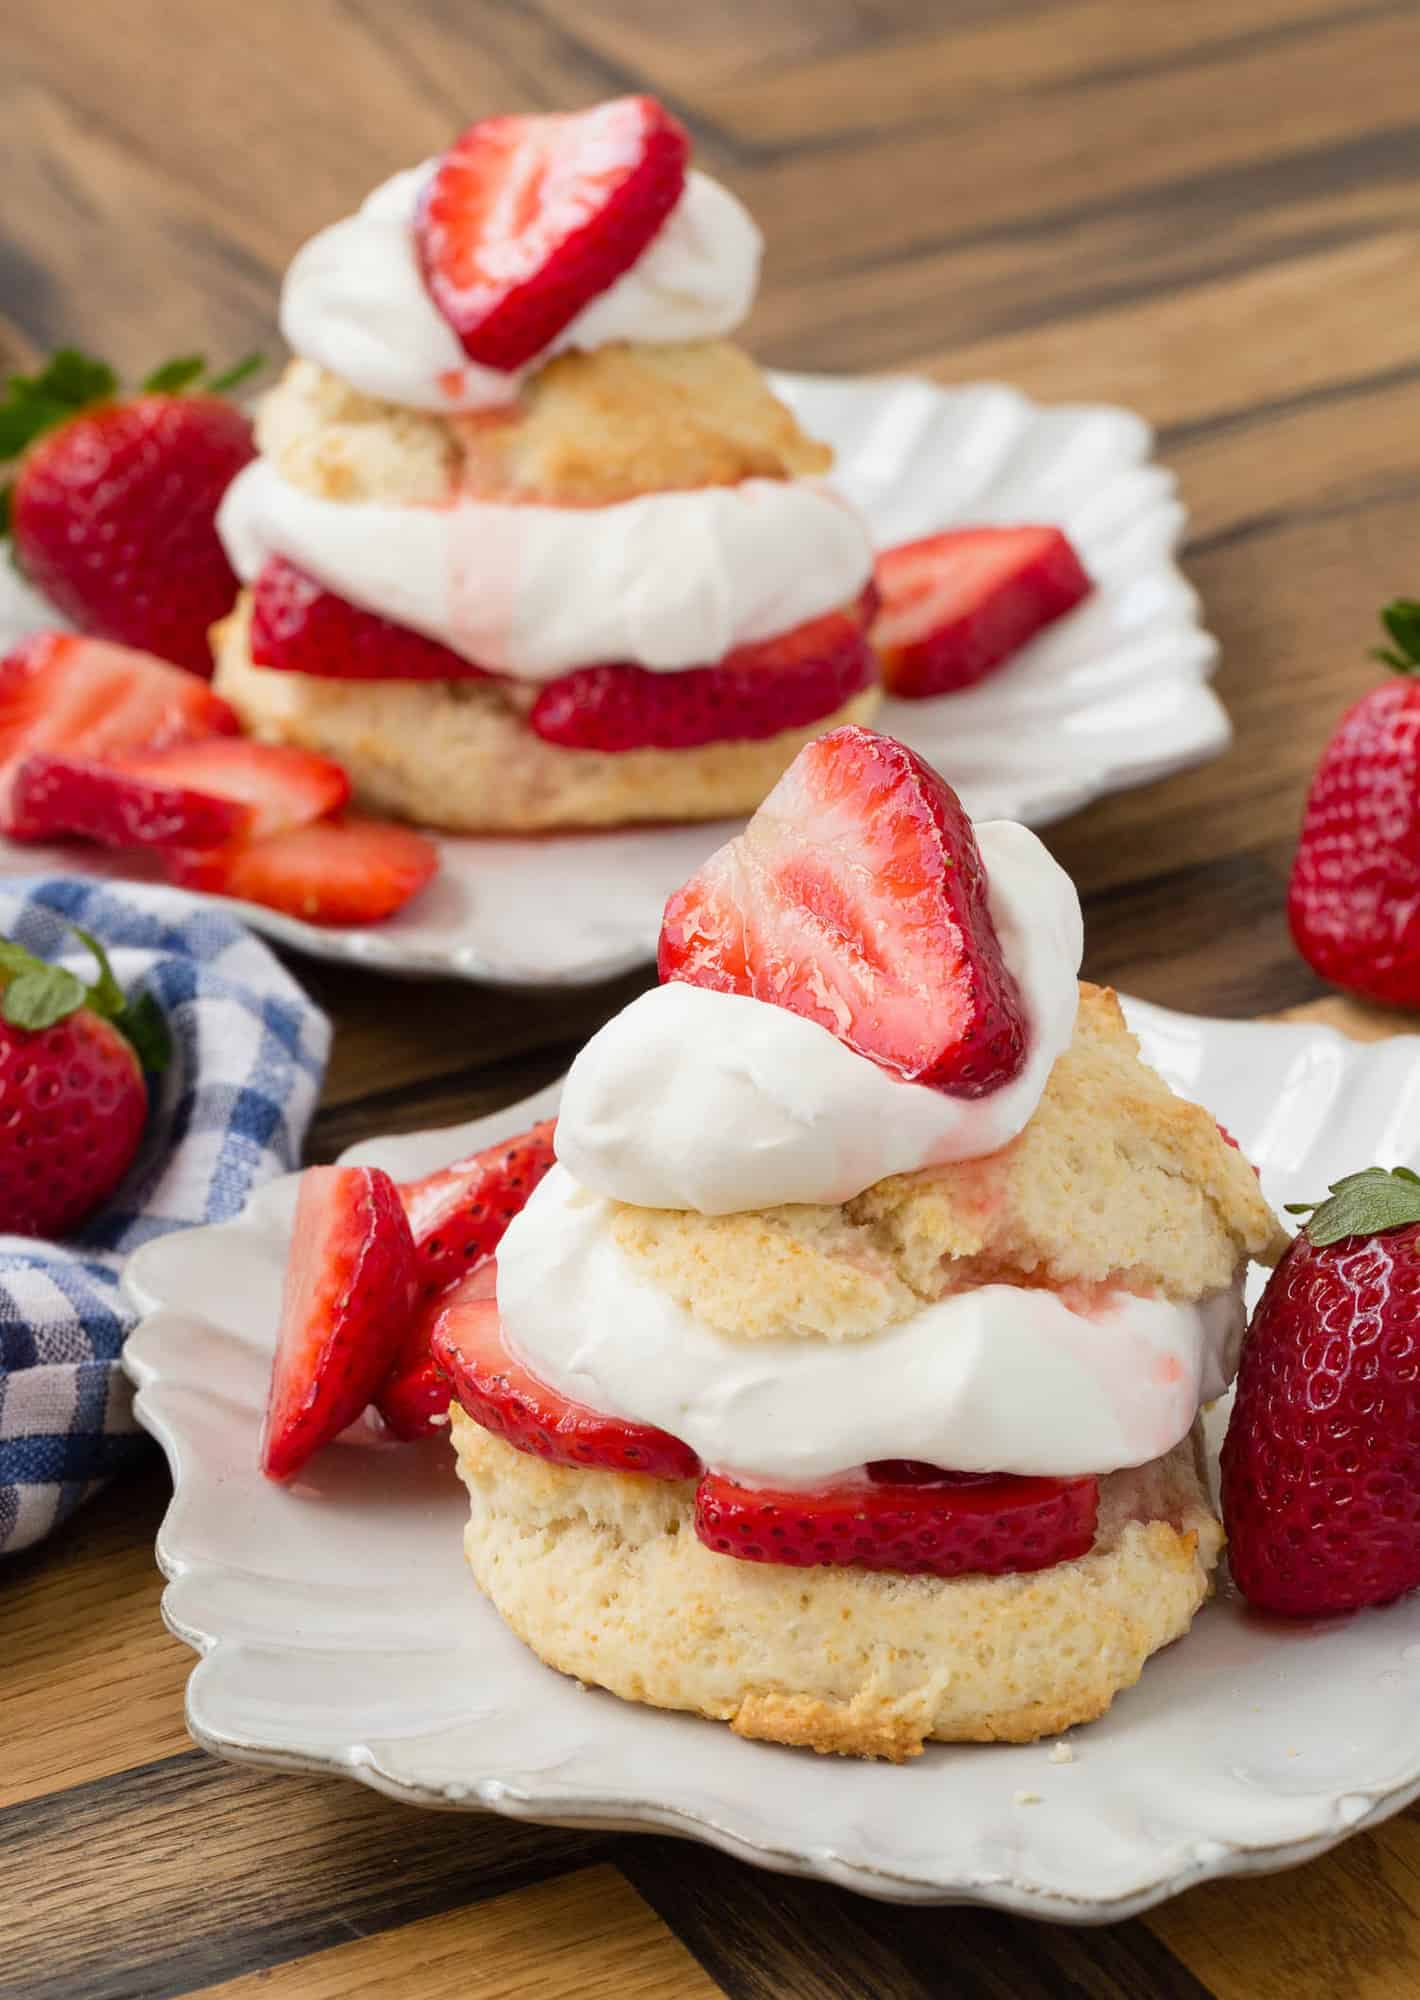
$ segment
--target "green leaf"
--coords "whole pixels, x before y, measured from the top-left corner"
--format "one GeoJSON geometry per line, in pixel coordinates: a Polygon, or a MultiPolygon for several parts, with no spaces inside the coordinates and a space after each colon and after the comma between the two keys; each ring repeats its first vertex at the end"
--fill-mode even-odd
{"type": "Polygon", "coordinates": [[[1380,615],[1384,629],[1393,642],[1393,646],[1376,649],[1375,656],[1397,672],[1408,674],[1420,673],[1420,600],[1400,598],[1385,606],[1380,615]]]}
{"type": "Polygon", "coordinates": [[[1323,1247],[1351,1236],[1367,1236],[1420,1222],[1420,1177],[1405,1167],[1390,1171],[1375,1166],[1344,1177],[1331,1185],[1328,1199],[1320,1203],[1287,1203],[1287,1213],[1311,1215],[1303,1228],[1315,1247],[1323,1247]]]}
{"type": "Polygon", "coordinates": [[[44,965],[36,961],[32,969],[23,970],[9,980],[0,1001],[0,1014],[9,1024],[31,1031],[43,1030],[72,1014],[85,1003],[85,989],[74,974],[61,967],[44,965]]]}
{"type": "Polygon", "coordinates": [[[143,993],[128,1003],[113,1023],[132,1045],[145,1072],[160,1072],[168,1066],[172,1056],[172,1040],[168,1024],[160,1006],[151,994],[143,993]]]}
{"type": "Polygon", "coordinates": [[[253,351],[240,359],[223,372],[210,378],[204,386],[209,391],[217,394],[226,393],[262,369],[266,364],[266,356],[258,351],[253,351]]]}
{"type": "Polygon", "coordinates": [[[41,967],[45,963],[15,941],[0,936],[0,975],[9,976],[41,967]]]}
{"type": "Polygon", "coordinates": [[[16,457],[44,432],[57,426],[88,405],[112,395],[118,387],[118,378],[111,367],[74,349],[62,349],[34,376],[10,376],[0,408],[0,460],[16,457]]]}
{"type": "Polygon", "coordinates": [[[201,376],[206,367],[206,357],[200,353],[174,358],[150,373],[141,383],[142,390],[149,393],[177,393],[187,388],[201,376]]]}
{"type": "Polygon", "coordinates": [[[13,485],[8,483],[0,488],[0,540],[10,536],[11,532],[13,508],[13,485]]]}
{"type": "Polygon", "coordinates": [[[69,927],[93,955],[99,968],[99,979],[86,989],[86,1003],[91,1010],[106,1019],[117,1022],[127,1006],[127,998],[114,973],[103,946],[92,934],[72,923],[69,927]]]}

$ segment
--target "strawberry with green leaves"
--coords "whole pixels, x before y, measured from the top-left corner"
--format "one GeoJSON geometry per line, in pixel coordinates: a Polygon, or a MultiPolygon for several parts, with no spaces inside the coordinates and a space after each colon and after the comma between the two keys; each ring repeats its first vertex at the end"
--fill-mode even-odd
{"type": "Polygon", "coordinates": [[[1325,748],[1308,795],[1288,890],[1288,919],[1299,952],[1324,979],[1385,1005],[1420,1007],[1420,600],[1400,599],[1387,606],[1381,617],[1390,642],[1375,654],[1396,676],[1369,691],[1347,712],[1325,748]]]}
{"type": "Polygon", "coordinates": [[[1233,1577],[1245,1597],[1260,1610],[1305,1618],[1382,1604],[1420,1586],[1420,1175],[1399,1166],[1390,1172],[1374,1167],[1338,1180],[1322,1204],[1291,1204],[1290,1212],[1311,1214],[1272,1275],[1252,1318],[1221,1462],[1221,1496],[1233,1577]]]}
{"type": "Polygon", "coordinates": [[[255,356],[206,381],[203,356],[183,356],[152,373],[137,394],[122,394],[114,369],[73,349],[63,349],[37,375],[12,377],[0,406],[0,464],[14,462],[13,479],[0,490],[0,533],[8,532],[18,564],[36,588],[82,631],[159,655],[205,677],[213,672],[208,628],[231,610],[239,587],[216,531],[216,511],[230,481],[256,455],[251,423],[224,394],[261,364],[255,356]]]}
{"type": "Polygon", "coordinates": [[[57,1238],[70,1232],[117,1186],[137,1152],[147,1118],[148,1096],[144,1072],[161,1070],[169,1058],[169,1036],[162,1012],[149,994],[130,1001],[118,984],[99,941],[76,927],[76,934],[95,956],[99,977],[87,986],[69,969],[44,962],[15,942],[0,939],[0,1232],[57,1238]]]}

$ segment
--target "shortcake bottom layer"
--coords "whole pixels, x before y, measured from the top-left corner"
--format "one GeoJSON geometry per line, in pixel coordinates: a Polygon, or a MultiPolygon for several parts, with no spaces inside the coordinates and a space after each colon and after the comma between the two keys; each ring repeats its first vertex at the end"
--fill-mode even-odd
{"type": "Polygon", "coordinates": [[[810,725],[758,741],[726,741],[683,750],[638,749],[613,754],[564,748],[542,741],[525,721],[537,689],[484,680],[346,682],[257,667],[249,650],[250,598],[244,592],[235,612],[214,631],[217,691],[235,707],[247,732],[263,740],[291,744],[333,757],[347,768],[359,805],[445,831],[522,833],[657,821],[710,819],[752,812],[806,742],[843,723],[870,721],[882,697],[874,686],[810,725]]]}
{"type": "Polygon", "coordinates": [[[1033,1574],[943,1579],[746,1563],[711,1552],[694,1536],[692,1483],[550,1465],[490,1435],[455,1405],[449,1412],[458,1465],[472,1504],[464,1548],[475,1578],[512,1629],[548,1664],[627,1699],[727,1720],[739,1735],[832,1752],[904,1761],[929,1741],[1028,1741],[1096,1718],[1136,1679],[1150,1654],[1184,1633],[1209,1591],[1224,1534],[1208,1503],[1198,1430],[1160,1461],[1103,1480],[1097,1543],[1084,1558],[1033,1574]]]}

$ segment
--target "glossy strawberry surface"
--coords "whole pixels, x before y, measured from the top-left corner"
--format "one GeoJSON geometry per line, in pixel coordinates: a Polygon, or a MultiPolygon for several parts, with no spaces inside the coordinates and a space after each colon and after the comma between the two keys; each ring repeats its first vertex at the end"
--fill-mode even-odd
{"type": "Polygon", "coordinates": [[[719,850],[666,904],[659,946],[660,977],[755,997],[814,1020],[857,1051],[905,1078],[965,1096],[980,1096],[1011,1080],[1026,1059],[1027,1029],[1021,994],[1003,956],[989,908],[986,875],[970,820],[947,782],[902,744],[854,725],[822,735],[801,752],[740,837],[719,850]]]}

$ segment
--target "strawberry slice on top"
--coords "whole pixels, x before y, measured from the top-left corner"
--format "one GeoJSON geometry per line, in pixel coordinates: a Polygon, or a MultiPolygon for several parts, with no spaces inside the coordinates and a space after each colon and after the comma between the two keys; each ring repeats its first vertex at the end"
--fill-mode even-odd
{"type": "Polygon", "coordinates": [[[1033,636],[1076,606],[1092,590],[1091,582],[1063,531],[1050,526],[972,527],[946,532],[887,550],[878,559],[874,575],[882,600],[872,636],[888,691],[901,697],[919,698],[965,690],[1001,666],[1033,636]]]}
{"type": "Polygon", "coordinates": [[[659,976],[757,998],[818,1022],[842,1042],[903,1078],[967,1097],[980,1097],[1011,1080],[1026,1061],[1028,1025],[1018,984],[1006,963],[989,909],[987,876],[970,821],[950,785],[904,745],[854,724],[824,734],[801,752],[740,836],[720,849],[666,905],[659,946],[659,976]]]}
{"type": "Polygon", "coordinates": [[[690,142],[683,128],[653,98],[638,96],[612,100],[579,113],[496,117],[471,125],[442,157],[421,198],[415,228],[417,254],[429,294],[474,363],[509,373],[535,358],[588,304],[634,264],[672,210],[683,191],[690,142]]]}

